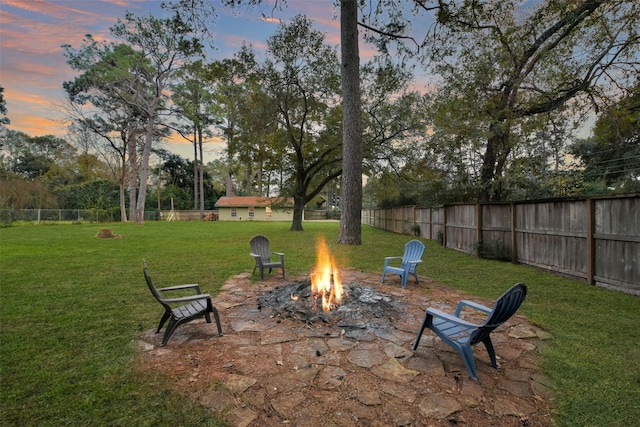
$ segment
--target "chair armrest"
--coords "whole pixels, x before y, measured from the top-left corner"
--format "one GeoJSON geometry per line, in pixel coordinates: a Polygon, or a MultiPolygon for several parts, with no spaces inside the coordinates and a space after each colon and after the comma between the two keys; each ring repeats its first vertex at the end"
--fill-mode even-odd
{"type": "Polygon", "coordinates": [[[406,264],[417,264],[422,262],[422,260],[413,260],[409,261],[406,261],[406,264]]]}
{"type": "Polygon", "coordinates": [[[466,306],[488,314],[492,312],[492,309],[487,307],[483,305],[470,300],[463,300],[459,302],[459,303],[455,313],[456,316],[459,316],[463,308],[466,306]]]}
{"type": "Polygon", "coordinates": [[[208,299],[210,298],[210,294],[200,294],[196,295],[188,296],[176,298],[162,299],[163,302],[170,303],[186,302],[199,300],[204,299],[208,299]]]}
{"type": "Polygon", "coordinates": [[[281,264],[282,263],[284,263],[284,259],[285,255],[284,253],[276,252],[270,252],[273,254],[279,256],[281,264]]]}
{"type": "Polygon", "coordinates": [[[426,312],[433,317],[437,317],[462,326],[475,327],[479,326],[478,324],[466,321],[454,315],[449,314],[440,310],[433,308],[428,308],[426,312]]]}
{"type": "Polygon", "coordinates": [[[250,252],[250,256],[254,258],[257,262],[262,263],[262,258],[259,254],[251,253],[250,252]]]}
{"type": "Polygon", "coordinates": [[[191,289],[195,289],[198,294],[201,294],[201,292],[199,284],[187,284],[183,285],[180,285],[161,288],[156,289],[161,292],[168,291],[180,290],[191,289]]]}
{"type": "Polygon", "coordinates": [[[400,256],[391,256],[389,257],[385,257],[385,267],[389,266],[391,261],[394,260],[400,260],[404,257],[400,256]]]}

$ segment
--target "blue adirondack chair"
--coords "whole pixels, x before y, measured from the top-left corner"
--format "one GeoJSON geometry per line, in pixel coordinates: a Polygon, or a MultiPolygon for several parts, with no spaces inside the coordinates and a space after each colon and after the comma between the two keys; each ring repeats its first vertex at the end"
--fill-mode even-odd
{"type": "Polygon", "coordinates": [[[404,256],[385,257],[385,263],[381,281],[383,284],[387,273],[400,274],[402,281],[402,288],[406,287],[408,275],[414,275],[417,285],[418,281],[418,276],[416,270],[417,264],[422,263],[421,259],[425,248],[424,244],[418,240],[410,240],[405,246],[404,256]],[[390,265],[393,260],[401,260],[401,264],[399,267],[390,265]]]}
{"type": "Polygon", "coordinates": [[[491,332],[508,320],[517,310],[525,299],[527,292],[526,284],[517,283],[502,295],[494,304],[492,309],[480,304],[467,300],[460,301],[454,315],[449,314],[433,308],[427,308],[425,318],[412,350],[417,349],[421,336],[426,328],[430,329],[446,343],[457,350],[460,354],[470,376],[473,380],[477,380],[476,366],[471,347],[482,342],[487,350],[493,367],[498,369],[495,352],[490,337],[491,332]],[[463,307],[468,307],[487,313],[487,319],[481,324],[475,324],[459,318],[463,307]]]}

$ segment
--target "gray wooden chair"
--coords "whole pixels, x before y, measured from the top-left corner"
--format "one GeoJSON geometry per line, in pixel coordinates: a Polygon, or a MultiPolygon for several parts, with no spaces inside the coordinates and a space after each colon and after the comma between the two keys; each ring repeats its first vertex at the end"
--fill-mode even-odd
{"type": "Polygon", "coordinates": [[[383,284],[387,273],[399,274],[401,277],[401,284],[402,288],[406,287],[408,276],[410,275],[414,276],[417,285],[418,281],[418,276],[416,270],[417,265],[422,262],[421,258],[422,258],[425,248],[424,244],[418,240],[412,240],[405,244],[405,250],[402,257],[398,256],[385,257],[385,263],[381,281],[383,284]],[[394,260],[401,260],[401,266],[395,266],[391,265],[394,260]]]}
{"type": "Polygon", "coordinates": [[[491,332],[508,320],[517,310],[525,299],[527,292],[527,286],[522,283],[517,283],[502,295],[494,304],[492,309],[480,304],[467,300],[460,301],[454,315],[449,314],[433,308],[426,309],[426,315],[413,347],[414,352],[416,350],[424,330],[428,328],[432,331],[446,343],[457,350],[460,354],[470,376],[473,380],[477,380],[476,367],[471,347],[482,342],[487,349],[493,367],[498,369],[495,352],[490,337],[491,332]],[[460,319],[461,311],[465,306],[486,313],[487,317],[483,323],[476,324],[460,319]]]}
{"type": "Polygon", "coordinates": [[[165,346],[171,336],[178,326],[204,316],[207,323],[211,323],[210,313],[213,313],[219,336],[222,336],[222,332],[218,312],[213,305],[209,294],[202,294],[198,284],[190,284],[159,288],[155,287],[148,272],[146,261],[143,259],[143,270],[145,279],[152,294],[159,303],[164,307],[165,311],[160,320],[156,333],[159,333],[166,321],[170,320],[165,332],[161,346],[165,346]],[[195,291],[195,295],[186,296],[174,298],[166,298],[162,295],[167,292],[176,291],[184,291],[191,290],[195,291]]]}
{"type": "Polygon", "coordinates": [[[260,273],[260,279],[264,281],[264,270],[268,269],[271,274],[272,268],[280,268],[284,279],[285,275],[285,266],[284,259],[285,255],[283,253],[270,251],[270,246],[269,241],[264,235],[255,235],[250,241],[251,252],[250,255],[255,259],[255,265],[252,273],[253,275],[258,268],[260,273]],[[279,261],[271,261],[271,254],[279,256],[279,261]]]}

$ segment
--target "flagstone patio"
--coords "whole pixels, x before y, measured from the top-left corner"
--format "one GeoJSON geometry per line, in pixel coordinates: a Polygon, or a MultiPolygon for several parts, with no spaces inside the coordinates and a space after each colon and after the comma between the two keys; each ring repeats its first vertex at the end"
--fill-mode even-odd
{"type": "Polygon", "coordinates": [[[258,305],[259,297],[276,288],[304,278],[286,279],[273,274],[267,281],[254,283],[249,274],[240,274],[228,280],[213,301],[220,314],[224,336],[218,337],[215,324],[197,321],[181,326],[165,347],[159,347],[162,335],[149,330],[140,339],[142,369],[161,371],[170,377],[176,389],[210,410],[233,426],[441,426],[464,425],[477,427],[492,426],[552,426],[550,411],[551,384],[542,371],[538,345],[550,336],[518,313],[492,335],[501,370],[492,369],[486,350],[481,346],[474,347],[479,381],[470,379],[458,354],[427,330],[415,353],[411,348],[427,307],[434,306],[451,313],[459,300],[467,298],[491,305],[492,301],[475,298],[421,277],[420,285],[410,282],[406,289],[400,289],[400,278],[390,277],[381,285],[379,276],[348,269],[341,270],[342,282],[368,286],[400,303],[404,308],[400,315],[391,313],[380,328],[355,333],[325,322],[308,323],[275,315],[271,309],[258,305]]]}

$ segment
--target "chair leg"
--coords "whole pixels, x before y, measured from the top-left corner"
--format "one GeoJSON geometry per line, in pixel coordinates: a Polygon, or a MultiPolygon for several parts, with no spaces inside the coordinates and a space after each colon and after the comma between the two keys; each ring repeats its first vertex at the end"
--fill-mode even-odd
{"type": "Polygon", "coordinates": [[[401,275],[402,283],[402,288],[406,288],[407,283],[408,273],[405,272],[405,273],[401,275]]]}
{"type": "Polygon", "coordinates": [[[156,333],[159,333],[165,323],[169,318],[170,317],[170,313],[169,313],[165,311],[165,312],[162,316],[157,330],[156,333]]]}
{"type": "Polygon", "coordinates": [[[424,319],[421,327],[416,339],[412,350],[415,351],[417,348],[422,335],[425,329],[430,325],[432,321],[432,317],[431,315],[427,313],[424,319]]]}
{"type": "Polygon", "coordinates": [[[222,331],[221,326],[219,315],[217,310],[212,304],[211,307],[211,312],[213,313],[215,322],[217,327],[219,336],[221,336],[223,335],[222,331]]]}
{"type": "Polygon", "coordinates": [[[181,322],[179,322],[172,318],[169,323],[165,332],[161,346],[165,346],[168,341],[175,330],[180,323],[181,322]]]}
{"type": "Polygon", "coordinates": [[[210,317],[209,312],[213,313],[215,322],[217,327],[219,336],[223,335],[220,322],[219,315],[217,310],[210,299],[208,299],[207,302],[207,310],[209,310],[205,313],[205,317],[210,320],[210,317]]]}
{"type": "Polygon", "coordinates": [[[498,367],[495,353],[490,337],[486,338],[483,342],[488,352],[492,365],[495,369],[498,369],[498,367]]]}
{"type": "Polygon", "coordinates": [[[381,283],[385,283],[384,282],[386,275],[386,270],[387,269],[383,270],[382,278],[381,279],[381,283]]]}
{"type": "Polygon", "coordinates": [[[475,381],[477,381],[477,376],[476,371],[475,362],[471,346],[466,345],[459,348],[458,350],[461,356],[467,370],[471,378],[475,381]]]}

